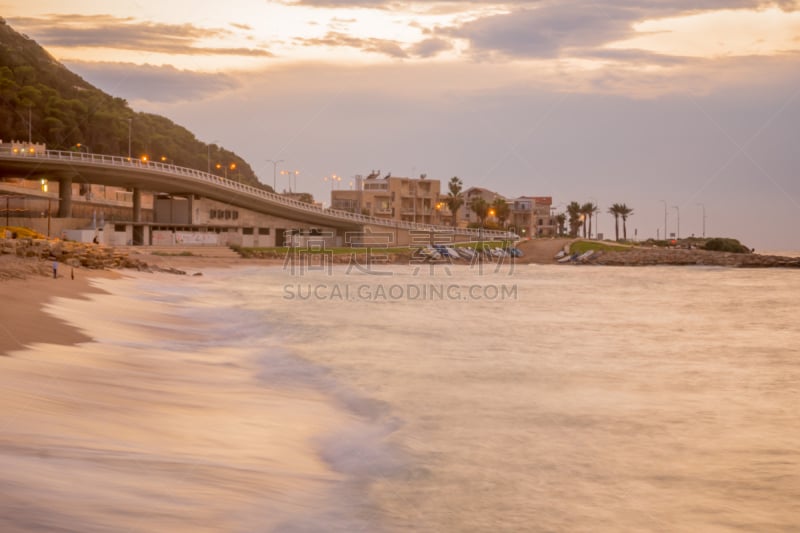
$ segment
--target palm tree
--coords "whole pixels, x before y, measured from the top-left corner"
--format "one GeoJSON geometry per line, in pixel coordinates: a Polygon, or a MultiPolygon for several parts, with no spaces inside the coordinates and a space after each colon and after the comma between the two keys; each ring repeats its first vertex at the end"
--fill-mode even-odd
{"type": "Polygon", "coordinates": [[[588,228],[588,237],[591,238],[591,218],[594,211],[595,207],[593,203],[589,202],[584,204],[580,206],[580,212],[583,217],[584,224],[583,225],[583,237],[586,238],[587,236],[587,226],[588,228]]]}
{"type": "Polygon", "coordinates": [[[567,211],[569,219],[570,237],[577,237],[579,229],[582,224],[581,215],[581,205],[574,201],[567,206],[567,211]]]}
{"type": "Polygon", "coordinates": [[[624,204],[618,204],[614,203],[609,209],[608,212],[614,216],[615,222],[615,240],[619,242],[619,218],[621,214],[621,209],[624,204]]]}
{"type": "Polygon", "coordinates": [[[457,213],[459,208],[464,204],[464,200],[462,192],[463,186],[462,180],[456,176],[453,176],[448,183],[448,194],[445,201],[452,215],[452,226],[457,227],[457,213]]]}
{"type": "Polygon", "coordinates": [[[567,215],[564,213],[560,213],[555,216],[555,220],[558,227],[558,233],[560,236],[566,233],[565,227],[567,219],[567,215]]]}
{"type": "Polygon", "coordinates": [[[619,214],[622,219],[623,223],[623,239],[627,242],[627,237],[626,224],[627,218],[633,214],[633,209],[628,207],[624,203],[619,206],[619,214]]]}
{"type": "Polygon", "coordinates": [[[500,223],[501,227],[505,228],[505,223],[508,218],[510,214],[510,209],[508,204],[506,200],[498,197],[492,203],[490,207],[494,210],[495,216],[500,223]]]}
{"type": "Polygon", "coordinates": [[[484,227],[485,220],[488,214],[490,206],[488,202],[481,197],[478,196],[473,198],[470,204],[470,209],[475,213],[478,218],[480,222],[480,227],[484,227]]]}
{"type": "Polygon", "coordinates": [[[599,212],[599,207],[591,201],[588,205],[589,207],[587,211],[588,215],[589,228],[588,230],[589,238],[592,239],[592,221],[594,216],[599,212]]]}

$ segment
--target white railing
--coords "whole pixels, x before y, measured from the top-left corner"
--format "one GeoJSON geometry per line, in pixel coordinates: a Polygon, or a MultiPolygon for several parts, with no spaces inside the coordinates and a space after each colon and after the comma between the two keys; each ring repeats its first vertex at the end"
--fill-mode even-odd
{"type": "Polygon", "coordinates": [[[198,170],[155,161],[143,161],[135,158],[78,152],[48,150],[44,152],[0,152],[0,160],[8,158],[72,162],[94,165],[99,167],[124,168],[184,177],[211,184],[229,190],[240,192],[272,203],[302,211],[344,221],[422,231],[443,231],[454,232],[461,235],[471,235],[479,238],[484,237],[519,238],[512,232],[466,228],[457,228],[394,220],[316,206],[235,181],[198,170]]]}

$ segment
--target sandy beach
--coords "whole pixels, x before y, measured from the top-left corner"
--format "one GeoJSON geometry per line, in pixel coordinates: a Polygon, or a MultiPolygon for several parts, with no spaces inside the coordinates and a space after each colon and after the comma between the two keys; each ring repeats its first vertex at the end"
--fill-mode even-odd
{"type": "Polygon", "coordinates": [[[3,255],[0,259],[0,293],[3,299],[2,311],[0,315],[0,354],[5,355],[12,351],[22,349],[27,345],[34,342],[43,342],[66,345],[89,341],[89,337],[62,321],[47,314],[44,310],[46,303],[55,297],[72,298],[81,298],[90,293],[101,292],[90,284],[91,278],[117,278],[123,275],[115,271],[75,269],[62,265],[59,270],[58,278],[52,279],[51,262],[20,259],[3,255]]]}
{"type": "MultiPolygon", "coordinates": [[[[87,294],[103,292],[91,284],[92,279],[118,279],[125,276],[125,270],[110,270],[75,268],[60,264],[57,278],[53,279],[50,261],[17,258],[12,256],[0,256],[0,293],[3,303],[0,313],[0,355],[5,355],[35,342],[68,345],[90,341],[89,337],[66,323],[46,313],[45,305],[54,298],[84,299],[87,294]]],[[[277,264],[277,261],[255,260],[240,260],[225,258],[181,256],[167,256],[145,255],[146,262],[154,267],[178,269],[189,275],[201,273],[204,268],[222,268],[250,264],[277,264]]]]}
{"type": "MultiPolygon", "coordinates": [[[[129,531],[194,531],[251,530],[257,525],[275,528],[295,510],[279,504],[285,498],[299,506],[308,505],[339,478],[321,461],[312,446],[314,437],[325,428],[346,425],[347,419],[316,393],[265,387],[254,377],[253,368],[228,362],[229,351],[212,352],[197,360],[194,344],[164,352],[136,345],[138,339],[157,338],[166,343],[189,341],[167,309],[131,307],[130,288],[136,277],[153,276],[154,282],[188,277],[171,274],[77,269],[61,265],[58,278],[53,279],[50,262],[5,257],[0,261],[2,308],[0,343],[3,383],[0,394],[0,468],[5,473],[0,483],[0,531],[51,531],[55,530],[110,531],[124,524],[129,531]],[[116,279],[127,298],[107,295],[133,318],[121,325],[94,315],[95,297],[107,294],[92,281],[116,279]],[[75,313],[81,326],[88,317],[99,343],[46,310],[52,299],[69,299],[67,317],[75,313]]],[[[192,273],[212,265],[218,268],[239,262],[190,258],[153,260],[192,273]]]]}

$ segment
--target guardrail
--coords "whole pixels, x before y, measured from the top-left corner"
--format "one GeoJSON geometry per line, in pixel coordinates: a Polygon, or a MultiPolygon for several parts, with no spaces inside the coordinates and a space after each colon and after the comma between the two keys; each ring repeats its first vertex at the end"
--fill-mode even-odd
{"type": "Polygon", "coordinates": [[[387,219],[316,206],[232,180],[197,170],[156,161],[143,161],[134,158],[79,152],[48,150],[44,152],[0,152],[0,159],[11,158],[73,162],[95,165],[100,167],[125,168],[148,171],[194,179],[200,182],[210,183],[226,189],[246,194],[289,208],[351,222],[420,231],[445,231],[463,235],[470,235],[480,238],[486,237],[495,238],[520,238],[512,232],[466,228],[458,228],[387,219]]]}

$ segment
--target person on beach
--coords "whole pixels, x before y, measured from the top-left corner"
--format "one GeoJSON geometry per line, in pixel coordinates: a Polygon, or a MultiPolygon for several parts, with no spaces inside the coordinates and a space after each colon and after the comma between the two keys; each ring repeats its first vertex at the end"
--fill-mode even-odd
{"type": "Polygon", "coordinates": [[[53,273],[53,279],[56,279],[57,277],[58,265],[58,261],[56,260],[54,260],[52,265],[53,273]]]}

